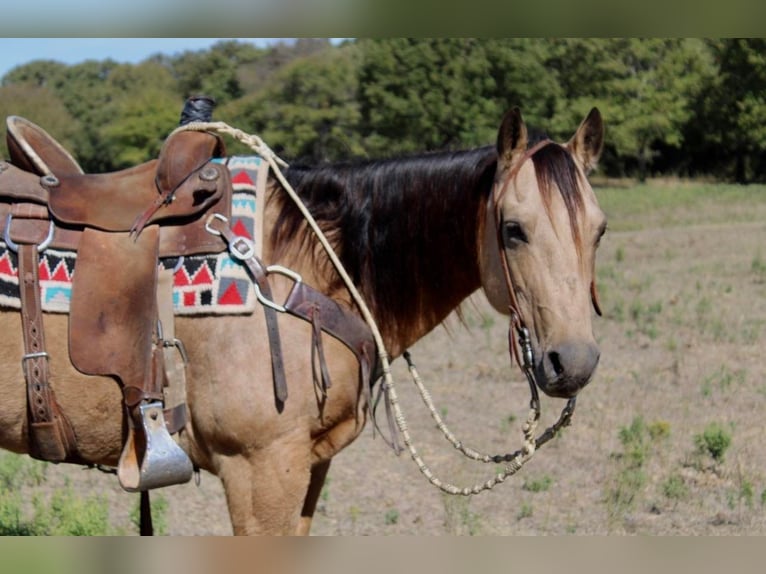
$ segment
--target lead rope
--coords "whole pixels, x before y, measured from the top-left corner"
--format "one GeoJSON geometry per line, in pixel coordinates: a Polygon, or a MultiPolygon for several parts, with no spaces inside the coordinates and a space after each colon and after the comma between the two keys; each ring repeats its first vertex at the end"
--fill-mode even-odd
{"type": "MultiPolygon", "coordinates": [[[[277,156],[261,138],[255,135],[246,133],[223,122],[191,122],[175,129],[171,134],[182,131],[207,131],[211,130],[228,135],[248,146],[268,162],[275,176],[300,211],[336,269],[372,332],[376,345],[383,373],[385,389],[394,412],[395,421],[411,457],[428,481],[445,493],[467,495],[476,494],[492,488],[520,470],[533,455],[541,439],[535,439],[534,435],[539,417],[539,401],[530,372],[525,372],[533,390],[532,406],[527,420],[522,429],[524,440],[522,448],[510,455],[503,455],[502,460],[507,462],[503,470],[484,482],[463,488],[444,482],[435,476],[418,452],[413,443],[404,414],[401,408],[391,372],[389,359],[378,327],[369,309],[347,273],[326,237],[313,217],[284,176],[280,168],[289,166],[286,162],[277,156]]],[[[556,424],[545,432],[542,438],[550,434],[546,442],[563,426],[570,420],[563,415],[556,424]]],[[[415,380],[423,398],[430,397],[424,387],[415,380]]],[[[569,400],[573,407],[575,401],[569,400]]]]}

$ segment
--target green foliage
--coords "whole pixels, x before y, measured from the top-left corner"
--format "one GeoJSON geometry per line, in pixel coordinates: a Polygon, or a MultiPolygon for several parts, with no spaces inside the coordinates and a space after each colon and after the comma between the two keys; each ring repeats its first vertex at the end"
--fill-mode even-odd
{"type": "Polygon", "coordinates": [[[502,113],[511,106],[520,106],[529,125],[557,139],[570,138],[573,128],[594,105],[600,108],[607,124],[606,147],[600,169],[611,176],[666,174],[710,174],[739,181],[766,180],[766,159],[761,151],[766,145],[766,39],[624,38],[425,38],[358,39],[333,46],[327,39],[303,39],[262,49],[236,39],[220,41],[209,49],[168,56],[156,55],[136,65],[96,59],[69,66],[53,61],[32,61],[7,73],[0,84],[0,112],[28,116],[63,141],[88,172],[109,171],[154,157],[162,140],[177,121],[185,97],[204,93],[217,99],[219,107],[215,117],[261,136],[285,157],[316,161],[493,144],[502,113]]]}
{"type": "Polygon", "coordinates": [[[8,453],[0,453],[0,489],[15,492],[19,490],[23,485],[28,484],[34,486],[41,484],[44,480],[47,467],[44,463],[37,461],[26,456],[17,455],[8,453]]]}
{"type": "Polygon", "coordinates": [[[546,44],[538,40],[482,40],[462,38],[416,39],[395,38],[362,40],[358,43],[362,59],[359,74],[359,102],[361,117],[361,128],[369,154],[375,155],[476,145],[494,142],[500,119],[506,108],[516,105],[524,108],[528,121],[538,125],[553,112],[557,90],[555,79],[546,69],[546,44]]]}
{"type": "Polygon", "coordinates": [[[527,502],[522,502],[521,506],[516,516],[517,520],[521,521],[520,520],[531,517],[533,514],[533,508],[531,504],[527,502]]]}
{"type": "Polygon", "coordinates": [[[103,497],[95,496],[89,496],[83,499],[74,493],[70,487],[54,491],[49,501],[39,497],[34,498],[34,515],[33,522],[35,535],[54,536],[95,536],[106,535],[110,534],[108,506],[106,501],[103,497]]]}
{"type": "Polygon", "coordinates": [[[39,486],[45,479],[46,464],[23,456],[4,452],[0,457],[0,535],[21,536],[90,536],[107,535],[112,533],[108,520],[108,509],[106,501],[102,497],[94,496],[83,498],[75,494],[70,485],[57,489],[49,496],[34,495],[29,502],[22,494],[22,488],[39,486]]]}
{"type": "Polygon", "coordinates": [[[678,474],[671,474],[662,484],[662,491],[665,497],[673,501],[679,501],[688,498],[689,494],[689,489],[684,480],[683,477],[678,474]]]}
{"type": "Polygon", "coordinates": [[[481,534],[481,524],[480,517],[477,513],[470,511],[470,505],[473,498],[460,495],[451,495],[442,493],[442,499],[445,511],[445,526],[446,532],[450,535],[458,536],[463,535],[475,536],[481,534]]]}
{"type": "Polygon", "coordinates": [[[731,444],[732,438],[730,432],[721,424],[714,422],[707,425],[702,433],[694,435],[694,443],[699,453],[705,455],[709,455],[716,462],[723,462],[725,453],[731,444]]]}
{"type": "MultiPolygon", "coordinates": [[[[657,443],[666,440],[669,435],[670,427],[667,422],[659,421],[647,424],[641,416],[636,416],[629,426],[621,427],[618,433],[618,437],[622,447],[622,451],[613,455],[616,465],[614,478],[607,489],[605,499],[610,523],[614,523],[623,519],[626,514],[634,508],[647,481],[646,464],[651,453],[657,447],[657,443]]],[[[677,484],[670,484],[669,489],[677,488],[677,484]]]]}
{"type": "Polygon", "coordinates": [[[553,479],[548,475],[544,475],[537,479],[526,478],[522,486],[522,489],[532,492],[544,492],[548,490],[553,483],[553,479]]]}
{"type": "Polygon", "coordinates": [[[221,109],[220,116],[233,125],[242,125],[259,134],[276,150],[287,157],[316,162],[363,154],[358,134],[359,113],[355,98],[357,87],[356,73],[357,65],[353,52],[345,48],[331,51],[322,51],[306,58],[295,60],[274,74],[269,85],[256,93],[221,109]]]}
{"type": "MultiPolygon", "coordinates": [[[[159,536],[166,535],[168,526],[167,521],[167,512],[169,505],[165,497],[154,493],[151,497],[151,504],[152,522],[154,534],[159,536]]],[[[137,532],[140,530],[140,497],[135,506],[131,510],[130,519],[137,532]]]]}
{"type": "Polygon", "coordinates": [[[384,521],[386,525],[395,525],[398,523],[400,515],[398,509],[390,509],[385,512],[384,521]]]}

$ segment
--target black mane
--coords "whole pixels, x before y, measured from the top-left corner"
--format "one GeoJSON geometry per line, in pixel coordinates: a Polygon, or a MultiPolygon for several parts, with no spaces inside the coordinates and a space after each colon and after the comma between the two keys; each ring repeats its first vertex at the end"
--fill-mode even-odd
{"type": "MultiPolygon", "coordinates": [[[[476,257],[478,224],[491,189],[498,157],[493,146],[465,151],[430,153],[401,158],[340,163],[315,167],[291,166],[286,173],[286,177],[335,246],[344,267],[362,292],[385,333],[400,335],[421,320],[441,319],[468,294],[462,292],[460,300],[454,301],[447,295],[457,289],[473,291],[479,286],[478,262],[476,257]]],[[[287,199],[273,230],[273,244],[279,246],[284,257],[288,252],[290,243],[307,247],[309,236],[299,211],[287,199]]]]}

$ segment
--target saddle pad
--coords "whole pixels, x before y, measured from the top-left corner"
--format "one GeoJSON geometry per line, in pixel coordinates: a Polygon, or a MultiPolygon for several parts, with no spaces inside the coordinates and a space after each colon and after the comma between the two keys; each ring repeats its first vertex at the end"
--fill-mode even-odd
{"type": "MultiPolygon", "coordinates": [[[[164,267],[175,269],[173,296],[176,315],[215,314],[244,314],[253,312],[257,301],[251,279],[244,265],[225,252],[219,254],[188,256],[182,259],[163,260],[164,267]]],[[[232,219],[230,223],[234,233],[256,241],[256,251],[260,252],[263,209],[256,209],[264,196],[269,165],[259,156],[233,156],[216,160],[226,165],[230,171],[232,184],[232,219]]],[[[51,313],[68,313],[71,299],[72,278],[76,270],[76,252],[47,249],[41,253],[39,266],[42,310],[51,313]]],[[[0,240],[0,307],[20,309],[17,258],[0,240]]]]}

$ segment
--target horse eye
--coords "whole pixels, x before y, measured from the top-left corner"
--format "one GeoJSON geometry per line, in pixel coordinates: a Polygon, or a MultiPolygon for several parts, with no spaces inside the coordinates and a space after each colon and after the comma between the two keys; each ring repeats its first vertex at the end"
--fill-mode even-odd
{"type": "Polygon", "coordinates": [[[599,229],[595,245],[599,246],[600,243],[607,230],[607,225],[605,224],[599,229]]]}
{"type": "Polygon", "coordinates": [[[514,221],[504,222],[503,229],[503,237],[505,246],[509,248],[516,247],[521,243],[528,243],[528,238],[520,223],[514,221]]]}

